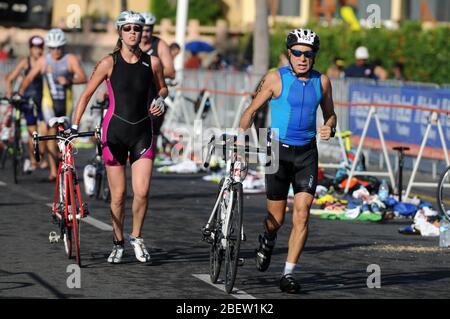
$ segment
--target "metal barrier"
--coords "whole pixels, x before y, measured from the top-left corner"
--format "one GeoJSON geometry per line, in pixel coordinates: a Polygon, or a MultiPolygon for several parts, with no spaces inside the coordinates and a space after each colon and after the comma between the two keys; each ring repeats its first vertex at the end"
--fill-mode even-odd
{"type": "MultiPolygon", "coordinates": [[[[198,70],[184,70],[182,82],[175,88],[170,88],[171,97],[165,100],[170,107],[162,130],[171,131],[174,127],[183,126],[193,130],[194,121],[202,119],[204,127],[231,128],[237,128],[241,114],[251,102],[251,96],[263,75],[246,72],[198,70]],[[210,104],[210,110],[204,115],[207,100],[210,104]],[[198,102],[201,91],[204,91],[202,99],[198,102]],[[194,105],[197,102],[197,110],[194,110],[194,105]]],[[[361,83],[376,84],[376,81],[367,79],[331,79],[338,123],[337,132],[344,131],[349,129],[349,97],[349,86],[354,83],[361,83]]],[[[443,134],[439,119],[435,120],[430,119],[418,156],[413,169],[413,173],[407,189],[407,195],[413,186],[418,186],[414,179],[421,160],[424,156],[423,150],[431,125],[437,125],[442,140],[443,134]]],[[[339,138],[334,141],[326,142],[340,150],[340,160],[344,159],[344,163],[321,163],[322,167],[336,168],[341,167],[348,167],[343,139],[339,138]]],[[[392,169],[383,135],[379,134],[382,147],[381,151],[387,167],[387,172],[382,172],[383,176],[389,176],[391,183],[395,185],[392,169]]],[[[377,83],[395,87],[399,87],[404,85],[421,87],[438,88],[438,84],[428,83],[406,82],[389,80],[377,83]]],[[[10,60],[6,62],[0,62],[0,95],[4,90],[4,76],[13,69],[17,61],[10,60]]],[[[366,128],[374,118],[379,133],[382,133],[380,127],[380,121],[376,111],[377,106],[370,104],[370,108],[366,122],[366,128]]],[[[95,124],[95,118],[86,113],[82,120],[89,126],[95,124]]],[[[85,86],[74,86],[74,105],[85,86]]],[[[357,156],[361,155],[365,135],[364,130],[358,145],[357,156]]],[[[83,66],[89,75],[94,65],[86,62],[83,66]]],[[[355,171],[356,160],[349,171],[351,177],[359,173],[355,171]]],[[[257,144],[256,130],[252,126],[252,137],[257,144]]],[[[318,124],[323,122],[319,107],[317,120],[318,124]]],[[[270,111],[266,120],[270,122],[270,111]]],[[[403,105],[397,105],[397,107],[410,107],[403,105]]],[[[450,87],[447,83],[441,87],[450,87]]],[[[446,152],[446,145],[442,149],[446,152]]],[[[446,160],[448,164],[448,154],[446,160]]]]}

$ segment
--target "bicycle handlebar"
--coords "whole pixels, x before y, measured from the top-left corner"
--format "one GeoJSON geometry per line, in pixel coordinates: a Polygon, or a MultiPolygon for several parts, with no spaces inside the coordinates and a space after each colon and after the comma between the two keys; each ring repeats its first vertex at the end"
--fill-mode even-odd
{"type": "Polygon", "coordinates": [[[232,148],[228,146],[232,138],[236,143],[237,136],[233,135],[227,136],[222,134],[223,141],[219,143],[215,143],[215,136],[212,136],[206,147],[207,147],[207,152],[204,164],[204,168],[208,168],[211,157],[213,152],[216,147],[222,147],[223,153],[223,157],[226,158],[226,151],[229,150],[234,153],[244,153],[245,155],[256,154],[262,154],[271,155],[271,148],[269,145],[267,149],[262,149],[258,147],[252,147],[248,145],[247,139],[245,145],[234,144],[232,148]]]}
{"type": "Polygon", "coordinates": [[[9,98],[5,97],[1,97],[0,100],[0,102],[7,102],[14,105],[25,103],[30,103],[34,104],[34,100],[30,97],[30,98],[21,97],[20,99],[9,98]]]}
{"type": "Polygon", "coordinates": [[[83,132],[82,132],[75,134],[67,135],[61,134],[63,135],[55,135],[39,136],[37,132],[33,132],[33,151],[36,162],[40,162],[40,155],[38,147],[38,143],[41,141],[56,140],[71,141],[74,139],[81,137],[86,137],[97,136],[98,132],[98,130],[95,131],[83,132]]]}

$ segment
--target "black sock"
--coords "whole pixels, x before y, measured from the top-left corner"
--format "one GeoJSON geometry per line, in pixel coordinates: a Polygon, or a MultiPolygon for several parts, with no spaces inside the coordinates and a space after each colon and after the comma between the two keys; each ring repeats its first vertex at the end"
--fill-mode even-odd
{"type": "Polygon", "coordinates": [[[124,246],[124,240],[118,241],[114,239],[113,240],[114,245],[124,246]]]}

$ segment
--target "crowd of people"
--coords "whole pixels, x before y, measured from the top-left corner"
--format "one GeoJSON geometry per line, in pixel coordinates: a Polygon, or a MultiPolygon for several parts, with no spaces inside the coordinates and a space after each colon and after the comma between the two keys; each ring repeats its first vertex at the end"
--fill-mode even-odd
{"type": "MultiPolygon", "coordinates": [[[[345,63],[343,59],[339,57],[335,57],[332,62],[326,73],[331,78],[365,78],[384,81],[389,79],[389,72],[384,67],[381,59],[377,58],[372,62],[369,62],[370,55],[366,46],[360,46],[355,51],[355,62],[345,67],[345,63]]],[[[400,62],[396,62],[393,67],[391,72],[394,80],[405,81],[406,79],[404,72],[404,65],[400,62]]]]}

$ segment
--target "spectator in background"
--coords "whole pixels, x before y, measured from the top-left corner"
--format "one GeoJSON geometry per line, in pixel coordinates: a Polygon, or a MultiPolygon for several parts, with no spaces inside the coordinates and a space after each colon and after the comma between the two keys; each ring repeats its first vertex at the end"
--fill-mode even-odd
{"type": "Polygon", "coordinates": [[[332,64],[328,69],[327,72],[327,76],[330,78],[341,78],[345,76],[343,69],[344,69],[344,63],[343,59],[339,57],[335,57],[332,64]]]}
{"type": "Polygon", "coordinates": [[[178,54],[180,53],[181,49],[179,45],[175,42],[171,43],[169,47],[170,51],[171,54],[173,59],[175,59],[178,54]]]}
{"type": "Polygon", "coordinates": [[[208,68],[210,70],[222,70],[224,67],[224,62],[221,54],[220,53],[216,53],[213,58],[208,68]]]}
{"type": "Polygon", "coordinates": [[[374,73],[377,79],[381,81],[384,81],[388,79],[388,71],[384,68],[382,64],[382,60],[378,58],[378,59],[375,60],[373,64],[374,66],[374,73]]]}
{"type": "Polygon", "coordinates": [[[191,51],[190,56],[185,62],[184,67],[186,69],[198,69],[201,67],[202,63],[202,61],[197,52],[192,52],[191,51]]]}
{"type": "Polygon", "coordinates": [[[392,72],[393,70],[394,79],[397,80],[402,81],[406,81],[406,78],[404,74],[404,64],[400,62],[396,62],[393,67],[392,72]]]}
{"type": "Polygon", "coordinates": [[[0,43],[0,61],[5,61],[9,59],[9,53],[6,48],[6,44],[4,43],[0,43]]]}
{"type": "Polygon", "coordinates": [[[355,78],[367,78],[376,79],[375,75],[373,71],[373,66],[367,63],[368,58],[369,60],[369,53],[367,47],[361,46],[356,49],[355,54],[355,59],[356,59],[355,63],[347,67],[344,71],[346,78],[354,77],[355,78]]]}
{"type": "Polygon", "coordinates": [[[340,5],[339,13],[344,22],[349,26],[352,31],[359,31],[361,30],[361,26],[357,17],[357,15],[356,8],[349,4],[347,0],[339,0],[339,7],[340,5]]]}

